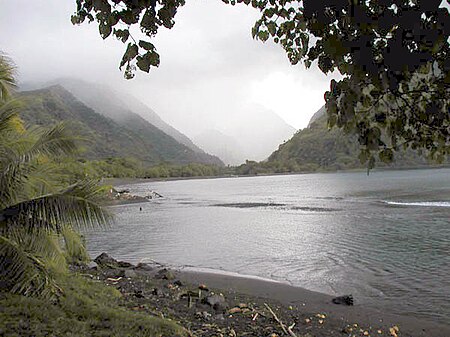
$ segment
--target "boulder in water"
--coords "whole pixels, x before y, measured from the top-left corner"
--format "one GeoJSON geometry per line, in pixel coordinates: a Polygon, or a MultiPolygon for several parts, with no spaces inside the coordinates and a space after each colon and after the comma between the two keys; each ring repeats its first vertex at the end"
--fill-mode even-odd
{"type": "Polygon", "coordinates": [[[123,268],[133,268],[134,266],[134,265],[128,262],[122,261],[118,261],[117,264],[118,262],[118,267],[123,268]]]}
{"type": "Polygon", "coordinates": [[[94,259],[94,262],[101,268],[118,268],[119,266],[119,262],[110,256],[106,253],[102,253],[94,259]]]}

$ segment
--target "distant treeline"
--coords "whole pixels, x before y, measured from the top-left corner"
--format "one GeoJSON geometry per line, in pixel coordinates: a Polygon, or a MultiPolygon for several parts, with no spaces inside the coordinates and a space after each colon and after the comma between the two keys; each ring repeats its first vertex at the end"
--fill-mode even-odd
{"type": "MultiPolygon", "coordinates": [[[[68,183],[87,178],[93,179],[110,178],[166,178],[189,177],[212,177],[236,175],[237,176],[294,173],[325,172],[330,172],[342,170],[361,169],[365,169],[365,166],[360,164],[356,158],[348,156],[338,156],[335,161],[327,165],[310,162],[300,163],[293,159],[285,160],[272,160],[260,162],[252,161],[247,160],[244,164],[233,167],[229,166],[227,167],[194,163],[183,165],[177,165],[169,163],[162,163],[155,166],[148,166],[136,159],[132,158],[110,158],[98,160],[76,159],[63,158],[55,165],[56,169],[61,175],[61,181],[68,183]]],[[[379,168],[407,168],[430,167],[413,160],[409,160],[410,156],[402,156],[399,162],[389,165],[380,163],[376,166],[379,168]]]]}
{"type": "Polygon", "coordinates": [[[56,163],[56,168],[62,176],[68,177],[73,181],[85,178],[160,178],[183,177],[195,177],[218,176],[232,174],[233,169],[228,167],[195,163],[184,165],[178,165],[167,163],[162,163],[155,166],[149,166],[134,158],[109,158],[98,160],[88,160],[83,158],[73,159],[63,158],[60,162],[56,163]]]}
{"type": "MultiPolygon", "coordinates": [[[[249,160],[238,166],[232,167],[195,163],[181,165],[165,162],[155,165],[151,165],[141,160],[134,158],[108,157],[103,159],[94,160],[85,158],[75,159],[62,158],[57,166],[60,171],[61,175],[69,176],[74,180],[86,178],[159,178],[196,177],[238,175],[254,175],[317,172],[330,172],[342,170],[363,169],[367,168],[359,161],[359,145],[355,137],[345,135],[341,130],[336,129],[328,130],[326,122],[326,115],[321,115],[309,127],[299,131],[288,141],[280,145],[278,149],[265,161],[259,162],[249,160]]],[[[385,163],[378,161],[375,168],[389,168],[393,169],[427,167],[438,164],[429,162],[415,151],[409,149],[395,153],[394,163],[385,163]]],[[[445,160],[443,164],[450,165],[449,161],[445,160]]]]}

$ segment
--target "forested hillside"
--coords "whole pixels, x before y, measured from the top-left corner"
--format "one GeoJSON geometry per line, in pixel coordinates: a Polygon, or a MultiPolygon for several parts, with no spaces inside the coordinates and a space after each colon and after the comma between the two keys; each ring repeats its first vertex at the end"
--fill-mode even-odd
{"type": "Polygon", "coordinates": [[[78,99],[88,106],[104,116],[111,118],[120,124],[129,119],[136,119],[136,115],[138,115],[170,136],[180,143],[197,152],[205,154],[205,152],[196,145],[185,135],[161,119],[157,113],[136,98],[122,91],[118,92],[107,86],[102,84],[97,84],[73,78],[62,78],[54,81],[54,84],[59,84],[69,91],[78,99]]]}
{"type": "Polygon", "coordinates": [[[22,117],[28,125],[50,125],[62,121],[68,121],[79,136],[85,139],[83,157],[89,159],[99,159],[111,157],[134,158],[148,165],[155,165],[164,162],[175,164],[181,164],[198,163],[222,165],[221,161],[216,157],[194,151],[186,146],[181,144],[158,128],[148,122],[138,115],[132,114],[120,124],[112,119],[104,116],[96,112],[77,99],[69,92],[61,86],[57,85],[42,89],[19,93],[25,101],[22,117]]]}
{"type": "MultiPolygon", "coordinates": [[[[327,117],[323,106],[313,117],[308,127],[299,131],[287,142],[281,145],[269,158],[269,162],[286,162],[291,160],[295,161],[299,168],[306,167],[317,168],[329,170],[337,170],[357,168],[363,168],[358,157],[359,153],[359,144],[355,136],[347,135],[341,130],[336,128],[328,129],[327,124],[327,117]]],[[[422,156],[411,150],[396,152],[395,160],[392,164],[377,163],[377,167],[416,167],[429,165],[428,161],[422,156]]]]}
{"type": "MultiPolygon", "coordinates": [[[[296,172],[331,171],[362,168],[361,169],[368,167],[360,163],[359,157],[359,144],[355,136],[347,135],[343,133],[340,129],[334,128],[329,130],[327,126],[327,118],[324,107],[314,114],[307,128],[300,130],[288,141],[280,145],[278,149],[271,154],[267,161],[258,163],[249,161],[237,168],[236,174],[250,174],[296,172]]],[[[388,167],[397,168],[404,168],[423,167],[431,164],[422,156],[420,156],[414,151],[409,150],[405,151],[400,151],[395,154],[395,160],[392,164],[387,164],[380,162],[375,163],[377,168],[384,168],[388,167]]]]}
{"type": "Polygon", "coordinates": [[[358,144],[355,138],[343,134],[343,132],[337,129],[328,130],[326,123],[326,115],[319,116],[314,115],[315,119],[307,128],[299,131],[289,140],[283,144],[269,157],[268,161],[285,163],[293,160],[298,165],[300,170],[304,169],[308,170],[317,168],[332,169],[342,169],[359,167],[360,165],[358,158],[358,144]]]}

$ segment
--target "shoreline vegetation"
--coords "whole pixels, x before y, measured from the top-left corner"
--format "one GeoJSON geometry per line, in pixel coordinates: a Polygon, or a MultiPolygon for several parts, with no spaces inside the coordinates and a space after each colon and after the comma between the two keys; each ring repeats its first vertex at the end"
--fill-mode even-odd
{"type": "MultiPolygon", "coordinates": [[[[294,172],[265,173],[255,174],[243,174],[239,175],[231,174],[216,175],[210,176],[192,176],[188,177],[178,176],[170,177],[150,178],[128,177],[109,177],[101,179],[101,184],[104,185],[117,187],[118,186],[130,185],[149,182],[162,182],[167,181],[190,180],[216,179],[233,178],[276,176],[293,175],[338,173],[347,173],[356,172],[367,173],[367,169],[361,168],[353,168],[355,169],[350,169],[334,171],[316,171],[294,172]]],[[[450,165],[431,165],[427,166],[411,167],[387,168],[376,168],[371,170],[371,172],[396,171],[403,171],[427,169],[445,169],[450,168],[450,165]]]]}
{"type": "MultiPolygon", "coordinates": [[[[194,163],[183,165],[177,165],[166,163],[153,166],[147,166],[133,158],[112,158],[101,160],[71,159],[66,158],[64,162],[60,162],[56,166],[59,173],[69,179],[66,183],[72,183],[77,180],[84,179],[100,179],[104,180],[127,179],[163,180],[236,177],[247,176],[282,175],[295,174],[324,173],[362,171],[367,173],[367,166],[362,165],[338,166],[334,165],[324,166],[309,164],[287,166],[280,162],[264,162],[248,161],[238,166],[222,166],[194,163]]],[[[378,163],[373,170],[404,170],[441,168],[450,167],[449,163],[439,164],[435,163],[423,164],[417,164],[405,163],[401,165],[393,164],[378,163]]]]}
{"type": "Polygon", "coordinates": [[[355,300],[355,306],[333,304],[331,296],[282,283],[260,279],[182,269],[176,270],[157,263],[140,263],[136,265],[116,260],[104,253],[95,259],[96,265],[89,267],[73,267],[69,277],[70,285],[61,299],[49,305],[37,299],[2,293],[0,300],[2,325],[0,333],[10,336],[47,336],[49,332],[56,336],[222,336],[260,336],[274,337],[278,336],[303,337],[353,336],[436,337],[450,336],[450,327],[406,316],[399,316],[375,311],[355,300]]]}

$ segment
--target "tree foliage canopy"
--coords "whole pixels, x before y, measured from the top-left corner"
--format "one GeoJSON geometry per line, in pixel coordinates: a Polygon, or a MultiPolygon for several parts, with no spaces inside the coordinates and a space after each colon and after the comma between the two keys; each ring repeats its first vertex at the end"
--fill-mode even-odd
{"type": "MultiPolygon", "coordinates": [[[[325,96],[329,127],[337,126],[349,132],[358,134],[361,147],[360,160],[373,166],[376,153],[382,161],[391,161],[395,151],[402,147],[423,150],[432,158],[441,160],[448,154],[450,147],[450,115],[449,111],[450,83],[449,31],[450,23],[448,10],[439,6],[442,0],[222,0],[232,5],[243,3],[260,11],[261,17],[255,24],[252,30],[253,37],[264,42],[270,39],[283,47],[292,65],[303,61],[307,68],[316,63],[325,74],[338,70],[343,77],[340,81],[332,80],[325,96]]],[[[71,21],[78,24],[87,19],[98,23],[101,37],[106,38],[112,34],[128,45],[119,67],[125,66],[125,77],[132,78],[137,65],[140,70],[148,72],[152,66],[159,66],[159,56],[153,44],[147,40],[155,35],[160,27],[172,28],[178,8],[184,4],[184,0],[77,0],[77,10],[71,21]],[[144,39],[137,41],[129,32],[133,25],[138,26],[144,35],[144,39]]]]}

